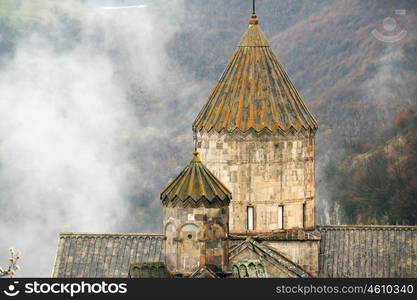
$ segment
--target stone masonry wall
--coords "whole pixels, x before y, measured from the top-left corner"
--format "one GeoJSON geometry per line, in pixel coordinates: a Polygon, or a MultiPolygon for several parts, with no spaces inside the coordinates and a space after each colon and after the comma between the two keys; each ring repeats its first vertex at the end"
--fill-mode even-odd
{"type": "Polygon", "coordinates": [[[283,268],[278,267],[277,265],[272,263],[263,257],[260,256],[250,249],[246,249],[240,253],[236,256],[232,258],[230,262],[232,266],[232,269],[235,277],[237,278],[235,268],[244,268],[247,270],[240,270],[240,273],[249,273],[247,277],[261,277],[259,276],[255,276],[251,274],[250,268],[245,266],[252,264],[256,266],[260,265],[264,268],[263,273],[265,273],[265,277],[272,278],[296,278],[295,274],[292,274],[283,268]]]}
{"type": "Polygon", "coordinates": [[[199,267],[205,265],[211,266],[214,271],[228,271],[228,250],[226,241],[228,230],[228,207],[213,208],[197,207],[199,208],[167,207],[164,206],[164,231],[166,238],[164,250],[165,252],[165,263],[169,271],[190,274],[195,271],[199,267]]]}
{"type": "Polygon", "coordinates": [[[263,243],[275,250],[298,265],[312,276],[317,278],[319,270],[319,259],[320,241],[263,241],[263,243]]]}
{"type": "Polygon", "coordinates": [[[197,145],[203,163],[231,190],[233,198],[230,204],[230,212],[229,227],[231,233],[247,233],[247,206],[254,206],[254,232],[269,232],[278,229],[278,205],[284,205],[284,229],[300,228],[313,229],[315,225],[314,146],[314,136],[274,135],[262,134],[258,135],[228,134],[207,133],[201,130],[197,135],[197,145]]]}

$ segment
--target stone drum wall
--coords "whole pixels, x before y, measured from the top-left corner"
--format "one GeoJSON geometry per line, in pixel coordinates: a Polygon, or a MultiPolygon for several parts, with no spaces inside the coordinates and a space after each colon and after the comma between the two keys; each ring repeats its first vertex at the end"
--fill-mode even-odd
{"type": "Polygon", "coordinates": [[[176,273],[189,274],[195,271],[199,267],[205,265],[210,266],[214,272],[222,272],[228,270],[228,254],[226,241],[228,229],[228,207],[209,208],[205,207],[199,207],[195,208],[191,207],[186,208],[182,207],[168,207],[164,206],[164,232],[166,237],[165,246],[165,264],[169,271],[176,273]]]}
{"type": "Polygon", "coordinates": [[[276,230],[300,228],[311,229],[315,228],[315,192],[314,153],[315,149],[314,135],[306,131],[302,134],[294,135],[271,134],[263,133],[257,134],[225,133],[207,132],[203,130],[197,132],[198,149],[202,160],[209,169],[231,190],[233,198],[230,204],[230,215],[229,228],[231,233],[248,233],[247,221],[248,222],[247,206],[253,206],[254,214],[254,232],[268,232],[276,230]],[[278,206],[283,206],[283,228],[280,228],[279,210],[278,206]]]}

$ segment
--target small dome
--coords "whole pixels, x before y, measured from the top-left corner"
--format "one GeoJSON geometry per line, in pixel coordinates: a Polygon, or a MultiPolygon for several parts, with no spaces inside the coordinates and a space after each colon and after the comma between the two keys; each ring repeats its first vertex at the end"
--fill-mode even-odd
{"type": "Polygon", "coordinates": [[[190,163],[161,193],[160,197],[164,205],[177,206],[175,205],[190,206],[224,205],[228,205],[232,197],[231,193],[201,162],[198,152],[193,152],[194,156],[190,163]]]}

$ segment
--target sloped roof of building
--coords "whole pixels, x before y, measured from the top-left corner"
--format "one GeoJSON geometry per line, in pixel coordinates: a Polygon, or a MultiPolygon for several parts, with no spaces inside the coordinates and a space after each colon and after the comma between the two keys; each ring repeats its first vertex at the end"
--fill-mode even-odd
{"type": "Polygon", "coordinates": [[[224,205],[228,205],[231,199],[231,193],[220,180],[215,177],[204,165],[201,161],[198,152],[194,151],[194,156],[190,163],[161,193],[160,197],[164,205],[181,205],[186,206],[190,205],[195,206],[199,206],[205,204],[213,205],[217,204],[224,205]]]}
{"type": "Polygon", "coordinates": [[[299,93],[289,78],[283,67],[279,62],[270,45],[259,27],[256,15],[252,15],[249,26],[242,38],[229,63],[217,84],[212,91],[207,102],[194,121],[193,126],[197,131],[203,130],[221,132],[232,132],[236,131],[245,132],[252,130],[256,132],[267,131],[273,132],[278,131],[282,133],[295,132],[303,130],[317,130],[317,122],[307,108],[299,93]]]}
{"type": "Polygon", "coordinates": [[[316,230],[291,229],[286,229],[284,230],[280,230],[268,232],[258,232],[254,231],[245,233],[244,234],[240,233],[229,233],[229,240],[243,240],[249,237],[253,238],[254,240],[267,241],[320,241],[320,232],[316,230]]]}
{"type": "Polygon", "coordinates": [[[358,225],[352,226],[343,225],[339,226],[321,226],[318,228],[321,233],[320,256],[319,255],[320,273],[320,277],[404,277],[417,277],[417,226],[374,226],[368,225],[362,226],[358,225]]]}
{"type": "Polygon", "coordinates": [[[210,267],[203,265],[205,266],[203,266],[199,268],[190,275],[189,278],[220,278],[210,267]]]}
{"type": "Polygon", "coordinates": [[[164,262],[163,253],[162,249],[164,236],[159,234],[140,234],[132,233],[110,234],[70,233],[60,233],[55,263],[52,276],[57,277],[120,277],[124,278],[128,277],[130,266],[135,263],[147,263],[164,262]]]}
{"type": "Polygon", "coordinates": [[[246,249],[248,249],[257,253],[264,258],[269,260],[273,264],[278,266],[295,277],[307,278],[312,276],[305,271],[305,270],[295,263],[281,254],[277,251],[271,248],[264,244],[260,243],[256,241],[253,238],[249,237],[247,239],[239,244],[233,245],[229,250],[229,259],[233,264],[232,268],[237,270],[233,272],[235,277],[250,277],[254,278],[259,277],[263,277],[266,275],[260,276],[258,271],[252,272],[248,271],[245,271],[245,274],[241,274],[240,268],[237,266],[240,264],[233,259],[246,249]]]}
{"type": "MultiPolygon", "coordinates": [[[[338,226],[319,226],[318,230],[321,234],[319,262],[319,277],[417,277],[417,226],[385,226],[357,225],[351,226],[342,225],[338,226]]],[[[160,234],[142,234],[130,233],[108,234],[74,233],[60,233],[58,247],[52,277],[120,277],[125,278],[129,276],[129,270],[136,266],[162,266],[164,259],[162,251],[164,236],[160,234]]],[[[231,236],[233,242],[229,252],[231,260],[244,249],[250,247],[268,257],[299,276],[310,276],[304,270],[266,245],[262,244],[263,237],[247,237],[244,241],[238,242],[243,237],[231,236]]],[[[283,240],[280,235],[277,240],[283,240]]]]}

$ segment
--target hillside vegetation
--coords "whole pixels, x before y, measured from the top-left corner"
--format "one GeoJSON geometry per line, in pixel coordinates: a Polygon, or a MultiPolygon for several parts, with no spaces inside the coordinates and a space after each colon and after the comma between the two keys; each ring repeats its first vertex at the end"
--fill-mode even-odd
{"type": "Polygon", "coordinates": [[[340,154],[332,157],[325,168],[323,181],[325,188],[329,191],[333,207],[341,206],[342,220],[351,224],[399,224],[403,225],[416,223],[417,209],[417,112],[415,106],[405,108],[397,114],[392,126],[371,142],[367,139],[357,140],[353,143],[346,144],[340,154]]]}

